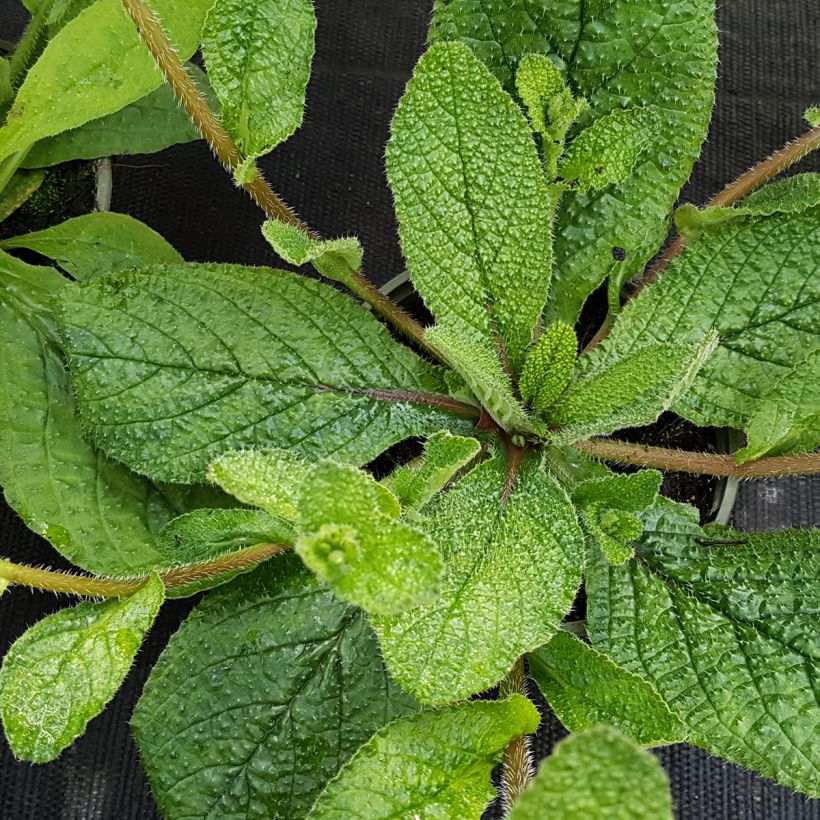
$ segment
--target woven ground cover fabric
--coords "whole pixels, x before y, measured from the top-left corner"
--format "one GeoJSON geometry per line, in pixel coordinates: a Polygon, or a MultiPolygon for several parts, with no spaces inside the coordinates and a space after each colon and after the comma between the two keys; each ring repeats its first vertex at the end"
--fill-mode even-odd
{"type": "MultiPolygon", "coordinates": [[[[403,270],[383,161],[390,119],[414,64],[423,49],[432,0],[314,0],[318,17],[317,50],[304,127],[262,163],[266,176],[307,221],[325,236],[359,235],[365,248],[365,273],[380,285],[403,270]]],[[[820,64],[817,34],[820,29],[820,4],[815,0],[737,0],[720,4],[721,56],[717,106],[705,152],[683,197],[699,203],[751,165],[803,130],[802,111],[820,100],[820,64]]],[[[129,732],[128,719],[152,665],[193,604],[193,600],[166,603],[123,688],[101,717],[91,722],[87,733],[55,762],[37,766],[16,762],[0,736],[0,817],[4,820],[137,820],[158,817],[129,732]]],[[[261,216],[247,197],[237,190],[201,142],[150,155],[115,159],[113,210],[132,214],[162,233],[188,260],[267,264],[278,262],[259,232],[261,216]]],[[[683,820],[820,820],[820,801],[807,799],[690,747],[681,745],[657,751],[671,779],[677,817],[683,820]]],[[[801,479],[743,483],[733,521],[740,529],[820,526],[820,479],[801,479]]],[[[2,653],[27,627],[67,602],[49,595],[17,589],[0,599],[0,649],[2,653]]],[[[0,508],[0,553],[15,561],[69,568],[46,543],[26,529],[13,512],[0,508]]],[[[19,0],[0,0],[0,39],[17,38],[27,17],[19,0]]],[[[542,703],[545,718],[532,746],[537,757],[544,757],[565,732],[542,703]]],[[[820,159],[814,158],[801,167],[820,171],[820,159]]],[[[501,816],[491,808],[487,817],[501,816]]]]}

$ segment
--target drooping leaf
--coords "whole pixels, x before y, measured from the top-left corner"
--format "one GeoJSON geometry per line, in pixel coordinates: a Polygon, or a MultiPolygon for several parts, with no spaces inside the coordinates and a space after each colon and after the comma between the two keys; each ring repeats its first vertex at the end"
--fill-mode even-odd
{"type": "Polygon", "coordinates": [[[52,227],[0,241],[0,248],[13,249],[26,248],[54,260],[62,268],[77,279],[84,280],[108,273],[118,272],[143,265],[182,262],[182,257],[161,235],[140,221],[124,214],[105,212],[94,212],[69,219],[52,227]]]}
{"type": "Polygon", "coordinates": [[[309,820],[385,820],[389,818],[450,818],[454,820],[478,820],[494,794],[490,781],[491,770],[500,759],[507,744],[517,737],[534,732],[540,720],[534,705],[520,694],[505,700],[463,703],[401,719],[379,731],[352,758],[322,792],[308,815],[309,820]]]}
{"type": "Polygon", "coordinates": [[[820,208],[814,207],[799,213],[777,213],[767,217],[739,220],[693,240],[663,274],[624,309],[608,339],[582,360],[590,360],[603,367],[650,343],[666,343],[700,336],[715,327],[720,337],[720,345],[695,378],[694,382],[671,406],[675,412],[700,425],[721,425],[742,428],[766,394],[799,362],[820,345],[817,304],[820,300],[820,208]]]}
{"type": "Polygon", "coordinates": [[[530,786],[519,798],[509,815],[509,820],[542,820],[548,816],[565,820],[673,820],[672,801],[667,778],[658,760],[612,728],[600,726],[569,737],[558,744],[553,754],[544,761],[530,786]]]}
{"type": "Polygon", "coordinates": [[[546,646],[527,656],[531,675],[562,723],[572,732],[580,732],[600,724],[613,725],[644,746],[664,745],[686,740],[686,728],[650,684],[638,676],[619,666],[605,656],[565,631],[559,631],[546,646]]]}
{"type": "Polygon", "coordinates": [[[202,36],[202,51],[212,85],[221,103],[223,123],[245,156],[254,157],[266,153],[293,134],[302,122],[306,89],[313,55],[316,21],[311,0],[216,0],[207,15],[202,36]]]}
{"type": "Polygon", "coordinates": [[[100,713],[122,684],[146,633],[151,626],[163,601],[164,589],[161,580],[154,574],[145,585],[129,597],[104,603],[83,603],[47,616],[25,632],[11,647],[0,671],[0,712],[6,737],[16,757],[35,762],[46,762],[54,759],[84,731],[89,721],[100,713]]]}
{"type": "MultiPolygon", "coordinates": [[[[24,148],[41,139],[57,134],[118,110],[151,92],[162,83],[162,75],[119,0],[98,0],[65,25],[49,43],[40,58],[30,70],[14,101],[5,125],[0,131],[0,159],[24,148]]],[[[188,59],[197,47],[204,17],[213,0],[152,0],[151,7],[158,17],[181,59],[188,59]]]]}
{"type": "Polygon", "coordinates": [[[433,406],[411,404],[418,392],[435,394],[443,388],[438,372],[400,344],[361,306],[329,286],[282,271],[226,265],[181,265],[149,268],[66,288],[61,301],[61,323],[79,406],[90,431],[101,447],[136,470],[165,480],[201,481],[212,459],[229,450],[252,447],[284,447],[303,455],[320,456],[331,453],[340,460],[363,464],[400,439],[450,426],[462,429],[470,425],[433,406]]]}
{"type": "Polygon", "coordinates": [[[551,274],[551,204],[529,127],[520,110],[471,51],[459,43],[434,45],[420,60],[394,118],[387,153],[387,173],[395,200],[402,245],[414,284],[441,325],[494,351],[497,333],[513,370],[519,369],[546,300],[551,274]]]}
{"type": "Polygon", "coordinates": [[[162,814],[169,820],[187,817],[240,817],[250,820],[302,817],[326,782],[371,734],[389,721],[416,710],[417,705],[388,679],[372,632],[361,612],[339,601],[306,570],[295,555],[278,558],[206,597],[173,637],[151,675],[131,721],[144,766],[162,814]]]}
{"type": "Polygon", "coordinates": [[[0,194],[0,223],[19,208],[38,190],[45,178],[45,173],[40,171],[19,171],[14,174],[0,194]]]}
{"type": "Polygon", "coordinates": [[[580,582],[583,559],[583,537],[567,495],[534,457],[525,461],[512,489],[505,491],[506,466],[500,454],[478,466],[450,490],[434,500],[427,509],[428,516],[417,519],[441,548],[445,562],[445,576],[439,600],[431,606],[414,608],[398,616],[373,618],[388,668],[399,683],[424,703],[441,704],[464,698],[495,685],[522,653],[536,649],[551,637],[570,608],[580,582]]]}
{"type": "Polygon", "coordinates": [[[710,543],[713,536],[700,528],[696,509],[661,498],[642,516],[646,530],[637,550],[641,560],[614,568],[598,557],[587,569],[588,631],[594,646],[631,671],[648,680],[688,726],[690,741],[725,759],[746,766],[808,795],[820,794],[820,758],[816,738],[820,717],[818,680],[814,670],[820,653],[816,612],[820,609],[816,580],[820,567],[820,530],[749,534],[720,530],[716,538],[730,543],[710,543]]]}
{"type": "Polygon", "coordinates": [[[544,414],[563,392],[569,383],[577,352],[577,339],[573,328],[560,322],[548,326],[528,354],[519,383],[519,390],[524,401],[530,402],[537,413],[544,414]]]}
{"type": "Polygon", "coordinates": [[[677,343],[649,344],[634,349],[618,360],[612,360],[598,353],[599,347],[577,361],[574,378],[557,403],[549,412],[549,421],[563,428],[554,434],[556,441],[569,442],[594,435],[607,434],[621,428],[651,424],[687,390],[717,347],[719,337],[712,331],[696,343],[677,343]]]}
{"type": "Polygon", "coordinates": [[[713,103],[717,60],[717,34],[714,17],[714,0],[605,0],[435,0],[431,41],[462,39],[486,63],[508,90],[513,91],[514,74],[522,56],[532,53],[546,54],[556,62],[574,96],[587,98],[590,108],[577,120],[579,129],[626,105],[637,107],[656,106],[659,114],[658,128],[625,182],[603,190],[565,194],[555,224],[555,274],[545,321],[562,320],[573,326],[586,298],[614,268],[622,282],[639,272],[667,237],[667,220],[683,183],[687,180],[707,132],[713,103]],[[612,252],[615,246],[627,250],[626,261],[614,265],[612,252]]]}
{"type": "Polygon", "coordinates": [[[301,483],[298,501],[298,538],[295,549],[307,566],[340,597],[362,607],[370,613],[393,614],[419,604],[428,604],[436,599],[442,575],[442,557],[436,544],[423,531],[398,520],[400,510],[398,502],[386,489],[369,476],[353,467],[322,460],[310,470],[301,483]]]}
{"type": "MultiPolygon", "coordinates": [[[[22,162],[23,168],[41,168],[79,159],[87,159],[126,154],[150,154],[171,146],[200,139],[201,135],[179,103],[169,86],[163,85],[113,113],[92,120],[80,126],[37,141],[22,162]]],[[[203,71],[191,63],[186,68],[212,109],[219,110],[218,103],[203,71]]]]}

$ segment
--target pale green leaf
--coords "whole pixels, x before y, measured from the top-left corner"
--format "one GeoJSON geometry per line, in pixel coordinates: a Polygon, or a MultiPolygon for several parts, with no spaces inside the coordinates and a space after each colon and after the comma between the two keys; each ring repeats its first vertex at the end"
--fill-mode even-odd
{"type": "Polygon", "coordinates": [[[240,817],[244,820],[265,820],[303,817],[323,786],[372,733],[391,720],[416,710],[417,705],[387,678],[372,631],[361,612],[339,601],[307,572],[295,555],[278,558],[206,597],[171,640],[150,677],[132,721],[142,761],[163,816],[169,820],[196,817],[240,817]]]}
{"type": "Polygon", "coordinates": [[[4,105],[11,100],[13,93],[10,81],[10,68],[8,59],[0,56],[0,107],[4,105]]]}
{"type": "Polygon", "coordinates": [[[559,631],[547,645],[527,656],[530,674],[562,723],[572,732],[579,732],[602,723],[615,726],[643,746],[665,745],[685,740],[686,728],[649,683],[615,663],[566,631],[559,631]]]}
{"type": "Polygon", "coordinates": [[[45,173],[41,171],[28,172],[24,171],[19,171],[14,174],[0,194],[0,223],[24,204],[40,187],[45,178],[45,173]]]}
{"type": "Polygon", "coordinates": [[[563,392],[569,382],[577,354],[577,340],[574,329],[560,321],[547,327],[528,354],[519,382],[519,389],[522,397],[526,402],[531,403],[537,413],[544,414],[563,392]]]}
{"type": "Polygon", "coordinates": [[[798,213],[777,213],[768,217],[731,222],[719,231],[709,231],[690,243],[653,285],[647,287],[621,313],[610,336],[583,360],[593,360],[603,367],[650,343],[669,343],[701,336],[714,328],[721,338],[718,348],[697,375],[692,385],[672,404],[672,410],[697,424],[742,427],[766,395],[795,365],[820,346],[820,274],[820,208],[814,207],[798,213]]]}
{"type": "Polygon", "coordinates": [[[442,559],[438,547],[423,531],[398,520],[400,509],[395,497],[368,475],[353,467],[323,460],[311,469],[301,483],[298,501],[298,537],[295,549],[307,566],[340,597],[362,607],[369,612],[390,615],[420,604],[429,604],[437,598],[442,574],[442,559]]]}
{"type": "Polygon", "coordinates": [[[544,820],[548,817],[564,820],[673,820],[672,801],[667,778],[658,760],[612,728],[600,726],[572,736],[560,742],[551,756],[543,762],[533,782],[519,798],[509,815],[509,820],[544,820]]]}
{"type": "Polygon", "coordinates": [[[431,41],[460,39],[472,48],[511,92],[518,62],[529,53],[547,54],[559,67],[574,96],[587,98],[590,108],[578,119],[579,129],[625,106],[657,106],[660,125],[626,181],[604,190],[564,194],[555,225],[555,273],[545,320],[562,320],[573,326],[587,297],[613,269],[621,282],[638,273],[661,246],[667,234],[667,219],[697,157],[711,118],[717,62],[717,34],[714,17],[715,0],[553,0],[435,0],[431,41]],[[627,250],[625,262],[613,263],[613,247],[627,250]]]}
{"type": "Polygon", "coordinates": [[[415,519],[439,545],[445,559],[445,576],[439,600],[431,606],[416,608],[398,616],[373,618],[386,662],[396,680],[422,702],[438,704],[465,698],[497,683],[521,654],[539,647],[551,637],[570,608],[581,579],[584,543],[571,503],[557,482],[542,468],[535,456],[525,461],[513,487],[505,491],[506,465],[500,454],[478,466],[450,490],[430,503],[427,517],[415,519]]]}
{"type": "Polygon", "coordinates": [[[387,173],[395,200],[402,245],[415,286],[440,324],[494,351],[497,333],[513,370],[519,370],[547,297],[552,267],[551,230],[552,207],[530,129],[521,111],[477,58],[464,45],[455,43],[434,45],[419,62],[396,113],[387,150],[387,173]]]}
{"type": "Polygon", "coordinates": [[[820,127],[820,107],[808,107],[804,113],[804,118],[812,128],[820,127]]]}
{"type": "Polygon", "coordinates": [[[46,229],[1,240],[0,248],[12,249],[27,248],[55,261],[62,269],[81,281],[108,273],[118,272],[143,265],[182,262],[182,257],[161,235],[140,221],[124,214],[108,212],[94,212],[69,219],[46,229]]]}
{"type": "Polygon", "coordinates": [[[161,580],[154,574],[139,590],[129,597],[104,603],[83,603],[47,616],[25,632],[10,648],[0,671],[0,712],[6,737],[16,757],[35,762],[46,762],[54,759],[84,731],[89,721],[100,713],[122,684],[146,633],[151,626],[163,601],[164,589],[161,580]]]}
{"type": "MultiPolygon", "coordinates": [[[[65,25],[51,41],[29,72],[14,101],[5,125],[0,131],[0,159],[25,148],[36,141],[84,124],[90,120],[112,113],[150,93],[162,83],[162,75],[119,0],[98,0],[65,25]]],[[[181,59],[188,59],[197,47],[203,20],[212,0],[152,0],[151,7],[158,17],[181,59]]]]}
{"type": "Polygon", "coordinates": [[[202,36],[202,52],[213,88],[221,103],[223,123],[245,156],[254,157],[266,153],[295,132],[302,122],[307,84],[313,55],[316,21],[311,0],[216,0],[207,15],[202,36]]]}
{"type": "Polygon", "coordinates": [[[435,394],[444,389],[438,371],[392,339],[388,331],[358,303],[328,286],[290,273],[261,268],[209,264],[151,267],[66,288],[61,301],[61,323],[79,405],[90,433],[106,452],[139,471],[166,480],[201,481],[212,459],[229,450],[260,447],[283,447],[305,456],[329,455],[361,465],[394,443],[411,435],[424,435],[442,427],[470,428],[470,424],[432,406],[410,403],[420,392],[435,394]]]}
{"type": "Polygon", "coordinates": [[[505,747],[513,739],[535,731],[540,720],[534,705],[520,694],[501,701],[479,701],[428,711],[396,721],[378,732],[359,750],[321,794],[308,815],[309,820],[387,820],[391,818],[421,818],[432,820],[478,820],[494,794],[490,779],[491,770],[501,758],[505,747]]]}
{"type": "Polygon", "coordinates": [[[641,559],[616,568],[597,558],[587,570],[588,631],[594,646],[620,664],[649,681],[689,727],[689,741],[718,756],[747,767],[808,795],[820,795],[820,749],[816,741],[820,717],[818,680],[815,671],[820,652],[816,614],[820,607],[817,580],[820,569],[820,530],[746,534],[722,528],[708,533],[699,527],[696,509],[661,498],[642,516],[646,530],[637,550],[641,559]]]}

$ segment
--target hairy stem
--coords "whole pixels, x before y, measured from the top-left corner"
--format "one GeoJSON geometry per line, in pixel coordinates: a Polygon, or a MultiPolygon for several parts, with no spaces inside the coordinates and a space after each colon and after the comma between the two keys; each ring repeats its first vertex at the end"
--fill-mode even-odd
{"type": "MultiPolygon", "coordinates": [[[[84,576],[41,569],[0,559],[0,580],[40,590],[97,598],[119,598],[133,594],[147,582],[148,577],[114,579],[84,576]]],[[[181,586],[228,572],[245,568],[289,549],[285,544],[262,543],[227,555],[160,573],[160,577],[167,589],[181,586]]]]}
{"type": "Polygon", "coordinates": [[[56,0],[44,0],[33,14],[20,40],[12,53],[9,62],[9,78],[12,89],[16,91],[21,83],[28,68],[39,48],[45,32],[46,23],[56,0]]]}
{"type": "MultiPolygon", "coordinates": [[[[527,736],[523,736],[510,742],[504,751],[502,783],[503,796],[507,810],[511,809],[528,784],[532,775],[532,764],[527,736]]],[[[504,698],[516,693],[527,696],[526,676],[523,658],[519,658],[505,678],[501,682],[499,690],[499,697],[504,698]]]]}
{"type": "Polygon", "coordinates": [[[695,474],[739,478],[760,478],[820,473],[820,453],[811,453],[799,455],[768,457],[738,465],[733,455],[715,454],[684,451],[631,443],[608,439],[591,439],[573,443],[575,448],[586,454],[602,460],[623,464],[695,474]]]}

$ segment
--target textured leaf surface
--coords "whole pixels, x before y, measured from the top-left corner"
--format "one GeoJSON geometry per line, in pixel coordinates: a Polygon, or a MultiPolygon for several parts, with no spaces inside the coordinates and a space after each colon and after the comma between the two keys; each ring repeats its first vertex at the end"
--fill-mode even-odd
{"type": "Polygon", "coordinates": [[[713,538],[699,527],[696,509],[661,498],[643,516],[646,529],[638,548],[641,560],[616,569],[600,559],[587,568],[588,630],[594,646],[651,683],[688,726],[690,741],[721,757],[757,771],[792,788],[814,796],[820,793],[820,755],[816,740],[820,717],[816,668],[820,650],[816,612],[820,609],[816,580],[820,567],[819,530],[744,535],[721,529],[715,536],[748,542],[742,545],[697,543],[696,539],[713,538]]]}
{"type": "Polygon", "coordinates": [[[742,428],[764,397],[795,365],[820,346],[820,209],[815,208],[799,213],[781,213],[758,219],[742,220],[693,240],[662,276],[624,309],[608,339],[581,361],[602,367],[649,343],[695,338],[715,327],[721,339],[718,348],[696,377],[691,387],[675,401],[671,409],[699,425],[722,425],[742,428]]]}
{"type": "Polygon", "coordinates": [[[514,369],[519,368],[547,297],[551,273],[551,207],[530,129],[520,110],[476,57],[463,45],[452,43],[433,46],[420,60],[395,115],[387,151],[387,174],[394,195],[402,244],[414,284],[440,324],[495,349],[494,333],[498,333],[514,369]]]}
{"type": "Polygon", "coordinates": [[[418,604],[430,603],[436,599],[442,573],[442,559],[438,547],[424,532],[398,520],[400,510],[398,501],[371,477],[351,466],[324,461],[312,468],[301,483],[298,504],[298,537],[296,551],[308,567],[338,595],[372,613],[393,614],[418,604]]]}
{"type": "Polygon", "coordinates": [[[384,724],[418,707],[389,680],[380,659],[377,643],[363,615],[322,588],[294,555],[280,557],[206,597],[173,637],[149,679],[132,721],[142,760],[161,811],[168,820],[205,816],[266,820],[302,817],[326,782],[368,737],[384,724]]]}
{"type": "Polygon", "coordinates": [[[333,455],[343,461],[365,463],[398,440],[455,424],[459,429],[470,425],[436,409],[409,404],[401,398],[413,391],[437,392],[440,387],[438,372],[391,338],[387,330],[355,301],[322,284],[281,271],[226,265],[158,266],[66,289],[61,305],[62,326],[80,409],[99,446],[137,470],[165,480],[200,481],[213,458],[229,450],[250,447],[285,447],[307,456],[333,455]]]}
{"type": "Polygon", "coordinates": [[[428,518],[418,520],[438,544],[444,556],[446,573],[439,600],[430,607],[418,607],[396,617],[373,619],[388,667],[398,682],[424,703],[444,703],[467,697],[496,684],[522,653],[535,649],[550,639],[570,608],[580,581],[583,558],[583,537],[568,497],[552,477],[533,459],[526,461],[510,494],[503,504],[506,465],[499,455],[477,467],[449,491],[430,504],[428,518]]]}
{"type": "MultiPolygon", "coordinates": [[[[0,157],[6,156],[42,138],[54,135],[116,111],[151,92],[162,83],[162,75],[119,0],[99,0],[70,21],[50,42],[37,62],[30,70],[14,101],[5,126],[0,131],[0,157]]],[[[158,17],[182,60],[188,59],[197,47],[203,20],[212,0],[152,0],[151,7],[158,17]]]]}
{"type": "Polygon", "coordinates": [[[390,818],[450,818],[454,820],[478,820],[494,793],[489,776],[510,740],[535,731],[539,722],[538,714],[531,702],[518,694],[502,701],[465,703],[404,718],[381,730],[359,750],[319,797],[308,816],[312,820],[386,820],[390,818]]]}
{"type": "Polygon", "coordinates": [[[145,634],[151,626],[163,601],[164,589],[159,577],[153,576],[144,586],[130,597],[103,603],[83,603],[48,616],[26,631],[11,647],[0,671],[0,711],[7,740],[17,757],[36,762],[53,760],[84,731],[89,721],[100,713],[119,688],[127,674],[145,634]]]}
{"type": "Polygon", "coordinates": [[[552,755],[543,762],[537,775],[529,787],[521,796],[509,815],[510,820],[541,820],[552,817],[568,820],[672,820],[672,801],[667,778],[658,760],[613,729],[601,726],[570,737],[560,742],[552,755]]]}
{"type": "Polygon", "coordinates": [[[586,298],[613,268],[612,247],[626,248],[629,257],[616,268],[622,281],[639,272],[660,246],[667,234],[667,218],[697,156],[708,128],[713,101],[717,59],[717,42],[713,0],[483,0],[436,0],[431,40],[461,39],[474,49],[509,90],[520,58],[529,53],[544,53],[555,59],[576,97],[585,96],[590,105],[577,124],[581,128],[623,106],[657,106],[660,116],[657,131],[628,178],[621,185],[589,193],[569,193],[563,198],[555,229],[555,274],[546,319],[561,319],[573,325],[586,298]]]}
{"type": "Polygon", "coordinates": [[[526,402],[531,402],[536,412],[543,414],[557,400],[569,383],[577,353],[577,339],[573,328],[558,321],[548,327],[528,353],[519,383],[519,389],[522,397],[526,402]]]}
{"type": "Polygon", "coordinates": [[[302,122],[306,90],[314,48],[315,15],[310,0],[216,0],[207,16],[202,36],[202,50],[211,83],[221,103],[223,122],[244,155],[252,157],[265,153],[293,134],[302,122]]]}
{"type": "Polygon", "coordinates": [[[561,722],[572,732],[579,732],[602,723],[615,726],[643,746],[662,745],[685,740],[686,730],[679,718],[675,716],[651,685],[568,633],[560,630],[547,645],[528,656],[530,673],[561,722]]]}
{"type": "Polygon", "coordinates": [[[143,265],[182,262],[182,257],[161,235],[138,220],[124,214],[105,212],[95,212],[76,217],[49,228],[0,241],[0,248],[27,248],[53,260],[76,279],[85,280],[107,273],[118,272],[143,265]]]}

